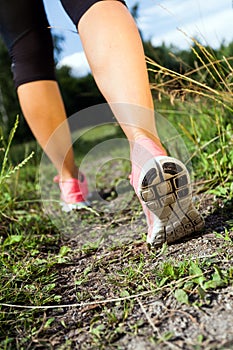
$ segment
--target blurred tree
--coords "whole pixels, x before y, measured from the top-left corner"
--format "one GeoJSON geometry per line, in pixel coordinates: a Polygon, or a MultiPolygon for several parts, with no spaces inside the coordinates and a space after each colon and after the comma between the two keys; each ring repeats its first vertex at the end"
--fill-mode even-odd
{"type": "Polygon", "coordinates": [[[8,52],[1,38],[0,39],[0,118],[2,126],[3,126],[4,132],[8,133],[15,121],[16,116],[20,110],[15,89],[14,88],[13,79],[11,69],[11,62],[9,57],[8,52]]]}
{"type": "Polygon", "coordinates": [[[135,5],[134,4],[130,10],[131,14],[136,22],[137,22],[137,20],[139,16],[139,4],[138,1],[135,5]]]}
{"type": "Polygon", "coordinates": [[[102,103],[106,102],[104,98],[100,92],[91,74],[86,75],[88,76],[78,78],[71,75],[72,68],[65,66],[60,67],[62,68],[57,69],[57,77],[60,87],[61,92],[63,97],[66,109],[67,115],[70,116],[76,112],[91,106],[102,103]]]}
{"type": "Polygon", "coordinates": [[[61,34],[57,34],[52,32],[53,41],[54,49],[54,54],[55,64],[57,64],[59,62],[60,56],[63,50],[63,45],[65,41],[65,37],[61,34]]]}

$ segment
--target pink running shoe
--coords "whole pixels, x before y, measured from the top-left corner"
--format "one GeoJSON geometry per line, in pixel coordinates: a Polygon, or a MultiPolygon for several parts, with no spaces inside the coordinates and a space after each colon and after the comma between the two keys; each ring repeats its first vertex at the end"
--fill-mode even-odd
{"type": "Polygon", "coordinates": [[[61,181],[59,175],[55,176],[53,180],[55,183],[59,183],[59,185],[61,192],[61,197],[62,203],[61,201],[62,209],[63,211],[68,212],[74,209],[81,209],[87,207],[89,207],[89,203],[86,199],[88,194],[88,186],[87,181],[85,177],[81,172],[78,179],[76,178],[71,178],[67,180],[63,181],[61,181]]]}
{"type": "Polygon", "coordinates": [[[148,227],[147,243],[157,246],[161,246],[165,242],[172,243],[203,229],[204,225],[204,221],[198,212],[194,207],[192,201],[192,192],[189,173],[184,164],[175,158],[169,157],[151,140],[143,138],[136,141],[133,147],[131,159],[132,161],[132,172],[131,183],[142,204],[144,212],[146,216],[148,227]]]}

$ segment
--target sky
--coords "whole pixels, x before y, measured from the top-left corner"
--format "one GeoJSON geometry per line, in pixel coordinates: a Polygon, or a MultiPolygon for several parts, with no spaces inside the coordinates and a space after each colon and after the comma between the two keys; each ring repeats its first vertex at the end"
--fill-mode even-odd
{"type": "MultiPolygon", "coordinates": [[[[143,0],[139,1],[135,0],[126,0],[128,7],[131,8],[135,3],[139,3],[139,16],[137,24],[142,33],[144,39],[150,40],[155,47],[164,43],[168,45],[172,44],[180,48],[189,49],[191,42],[191,37],[195,37],[203,44],[207,44],[215,48],[219,47],[224,40],[227,43],[233,41],[233,30],[232,26],[233,20],[233,0],[143,0]]],[[[45,5],[49,21],[54,33],[61,34],[65,37],[65,41],[63,45],[63,51],[61,55],[59,65],[65,64],[71,66],[73,74],[80,76],[86,75],[89,71],[89,67],[84,55],[80,39],[73,24],[63,9],[59,0],[44,0],[45,5]]]]}

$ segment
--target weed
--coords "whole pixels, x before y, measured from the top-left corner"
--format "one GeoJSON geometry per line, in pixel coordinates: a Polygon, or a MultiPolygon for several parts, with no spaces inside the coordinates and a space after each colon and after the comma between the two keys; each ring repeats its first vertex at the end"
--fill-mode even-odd
{"type": "Polygon", "coordinates": [[[233,144],[232,103],[233,101],[231,89],[232,63],[232,58],[216,58],[210,51],[194,39],[193,51],[200,63],[199,67],[183,75],[177,72],[172,71],[148,59],[152,70],[155,75],[164,78],[159,84],[152,84],[152,88],[167,99],[169,98],[175,110],[171,113],[166,111],[167,107],[161,110],[162,113],[166,113],[169,119],[181,133],[189,149],[191,156],[187,162],[192,160],[195,176],[200,180],[201,178],[202,191],[206,191],[229,200],[233,197],[233,144]],[[180,87],[173,91],[170,87],[175,85],[180,87]],[[200,53],[204,58],[200,58],[200,53]]]}
{"type": "MultiPolygon", "coordinates": [[[[15,166],[14,167],[8,166],[9,156],[9,152],[12,142],[14,136],[18,126],[19,120],[18,116],[14,125],[14,126],[10,132],[7,144],[5,148],[3,148],[4,152],[3,158],[1,166],[0,179],[0,189],[1,189],[4,183],[9,178],[14,174],[28,162],[32,157],[34,153],[33,152],[27,157],[22,161],[15,166]]],[[[1,135],[1,140],[4,146],[5,143],[3,137],[3,135],[1,135]]]]}

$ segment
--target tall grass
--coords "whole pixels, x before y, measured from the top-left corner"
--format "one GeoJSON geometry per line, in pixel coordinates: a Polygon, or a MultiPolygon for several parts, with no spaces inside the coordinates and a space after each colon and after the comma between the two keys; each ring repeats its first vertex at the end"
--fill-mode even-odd
{"type": "Polygon", "coordinates": [[[11,162],[10,152],[12,144],[13,139],[17,129],[19,123],[19,119],[17,115],[15,123],[11,131],[7,140],[6,141],[1,128],[0,133],[0,163],[1,167],[0,172],[0,211],[3,216],[5,211],[8,207],[10,202],[14,201],[14,197],[11,192],[12,184],[15,183],[12,179],[14,175],[16,175],[19,171],[33,156],[34,152],[32,152],[26,157],[22,161],[18,161],[16,165],[13,165],[13,162],[11,162]]]}
{"type": "MultiPolygon", "coordinates": [[[[16,163],[13,159],[12,151],[13,141],[19,122],[18,117],[8,137],[6,137],[0,129],[0,291],[0,303],[14,303],[24,305],[32,303],[41,305],[46,303],[59,301],[61,298],[52,292],[55,287],[55,272],[49,270],[59,259],[59,245],[53,257],[50,252],[56,246],[58,238],[51,223],[42,213],[39,200],[36,197],[36,193],[35,184],[30,184],[29,180],[22,174],[26,168],[29,168],[31,173],[33,168],[29,162],[33,156],[33,152],[16,163]],[[31,189],[34,201],[28,200],[28,194],[31,189]],[[19,191],[20,186],[24,194],[20,199],[19,191]]],[[[43,314],[33,311],[17,311],[13,309],[6,309],[0,304],[0,349],[21,349],[30,347],[30,345],[25,345],[31,337],[33,337],[40,328],[43,321],[43,314]]]]}
{"type": "Polygon", "coordinates": [[[216,57],[211,50],[203,46],[195,40],[192,49],[199,63],[195,68],[183,74],[170,70],[147,58],[150,67],[149,70],[154,73],[157,83],[151,84],[151,88],[157,92],[159,99],[169,100],[176,112],[169,117],[182,134],[189,148],[196,175],[202,185],[202,189],[230,199],[233,197],[233,97],[232,93],[233,77],[233,57],[226,58],[224,56],[220,59],[216,57]]]}
{"type": "Polygon", "coordinates": [[[12,143],[15,134],[19,123],[19,119],[17,115],[16,120],[16,121],[9,135],[8,140],[9,141],[5,142],[3,134],[1,130],[0,136],[0,140],[2,144],[1,150],[2,152],[0,159],[1,160],[0,181],[0,188],[3,183],[10,177],[14,174],[28,162],[33,156],[34,152],[31,152],[31,154],[14,166],[11,163],[9,157],[9,153],[12,143]]]}

